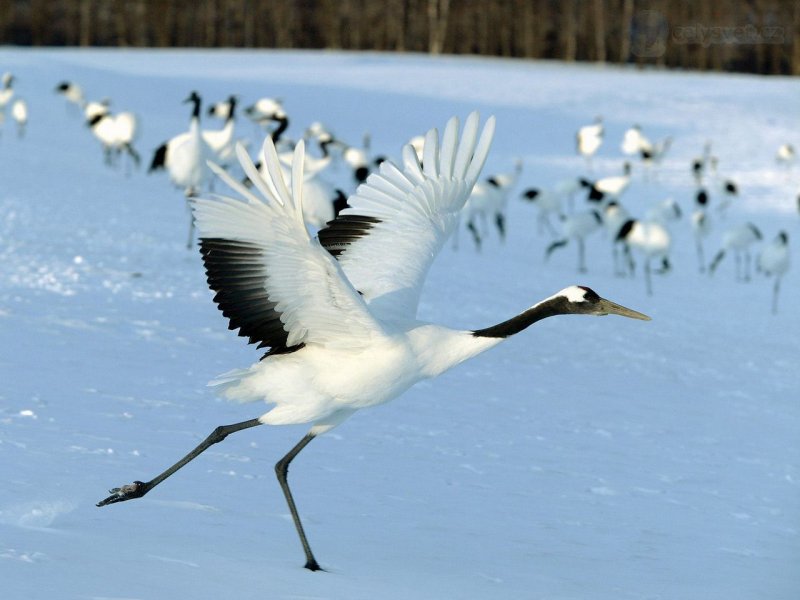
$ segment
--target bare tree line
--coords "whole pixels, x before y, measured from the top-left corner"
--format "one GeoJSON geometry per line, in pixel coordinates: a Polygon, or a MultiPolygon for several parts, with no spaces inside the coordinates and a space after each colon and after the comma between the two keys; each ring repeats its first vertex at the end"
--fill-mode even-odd
{"type": "Polygon", "coordinates": [[[728,70],[770,74],[800,74],[800,5],[797,0],[449,0],[0,0],[0,44],[49,46],[219,47],[278,48],[314,48],[487,55],[524,58],[624,63],[704,70],[728,70]]]}

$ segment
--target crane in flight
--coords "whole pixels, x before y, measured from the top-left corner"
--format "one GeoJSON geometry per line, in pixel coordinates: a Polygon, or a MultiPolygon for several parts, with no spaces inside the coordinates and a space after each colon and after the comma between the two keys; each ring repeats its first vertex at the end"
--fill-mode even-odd
{"type": "Polygon", "coordinates": [[[447,122],[441,141],[435,128],[426,134],[422,165],[411,145],[403,149],[402,169],[387,161],[349,199],[349,207],[312,238],[302,218],[304,143],[299,142],[294,152],[290,182],[284,176],[274,144],[268,136],[264,144],[265,169],[260,173],[242,147],[236,147],[239,161],[254,187],[248,188],[214,165],[213,169],[239,196],[191,199],[209,285],[216,293],[214,301],[240,335],[269,350],[252,367],[228,372],[212,382],[225,398],[242,402],[264,401],[275,406],[260,417],[214,429],[194,450],[155,478],[114,488],[98,507],[142,497],[208,448],[233,433],[260,425],[311,424],[305,436],[275,465],[276,473],[305,553],[307,570],[321,570],[305,534],[287,479],[289,464],[313,439],[339,425],[358,410],[388,402],[422,379],[434,377],[490,348],[544,318],[563,314],[618,315],[647,321],[649,317],[605,299],[586,287],[570,286],[501,323],[476,330],[456,330],[416,319],[422,285],[433,259],[457,225],[459,216],[486,159],[495,127],[494,117],[488,119],[479,135],[478,113],[471,113],[460,134],[456,117],[447,122]]]}

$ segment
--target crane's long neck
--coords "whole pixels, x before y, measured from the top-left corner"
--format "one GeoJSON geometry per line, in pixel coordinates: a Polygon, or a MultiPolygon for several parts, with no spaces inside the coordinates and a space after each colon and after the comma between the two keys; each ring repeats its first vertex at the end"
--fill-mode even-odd
{"type": "Polygon", "coordinates": [[[285,132],[288,127],[289,123],[288,117],[281,117],[274,119],[279,122],[279,126],[271,133],[271,137],[273,142],[277,142],[282,134],[285,132]]]}
{"type": "Polygon", "coordinates": [[[520,332],[537,322],[545,318],[575,312],[570,309],[570,303],[562,296],[553,296],[535,305],[514,317],[493,326],[473,331],[472,336],[479,337],[498,338],[503,339],[520,332]]]}
{"type": "Polygon", "coordinates": [[[424,366],[425,377],[434,377],[472,358],[501,343],[504,339],[525,329],[536,322],[548,317],[573,312],[564,297],[554,296],[535,305],[511,319],[490,327],[473,331],[462,331],[449,329],[435,325],[425,325],[413,331],[410,335],[411,341],[424,366]]]}
{"type": "Polygon", "coordinates": [[[200,116],[201,102],[199,97],[192,97],[191,101],[193,105],[193,110],[191,116],[191,120],[194,121],[199,122],[200,116]]]}

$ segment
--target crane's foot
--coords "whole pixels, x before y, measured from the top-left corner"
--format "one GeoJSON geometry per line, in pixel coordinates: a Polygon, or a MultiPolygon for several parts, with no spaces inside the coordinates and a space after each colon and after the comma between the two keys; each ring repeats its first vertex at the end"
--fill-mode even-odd
{"type": "Polygon", "coordinates": [[[134,481],[133,483],[109,490],[111,495],[96,504],[98,508],[106,505],[139,498],[145,495],[151,488],[148,484],[140,481],[134,481]]]}
{"type": "Polygon", "coordinates": [[[314,572],[319,571],[323,571],[324,573],[324,569],[322,569],[314,558],[312,558],[308,560],[304,566],[304,568],[314,572]]]}

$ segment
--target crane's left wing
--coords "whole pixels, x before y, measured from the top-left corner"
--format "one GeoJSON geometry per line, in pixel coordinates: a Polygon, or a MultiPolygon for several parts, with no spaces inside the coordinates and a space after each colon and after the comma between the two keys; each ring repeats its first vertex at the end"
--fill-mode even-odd
{"type": "Polygon", "coordinates": [[[478,177],[489,150],[495,127],[494,117],[490,117],[478,136],[478,114],[473,112],[468,117],[459,137],[458,121],[454,116],[446,125],[440,147],[438,133],[434,128],[426,135],[421,166],[413,147],[407,145],[403,149],[403,170],[388,161],[382,163],[379,172],[371,175],[348,200],[349,207],[317,234],[320,244],[337,258],[352,285],[361,293],[373,314],[384,320],[405,320],[415,318],[422,285],[435,256],[458,223],[458,216],[478,177]]]}

